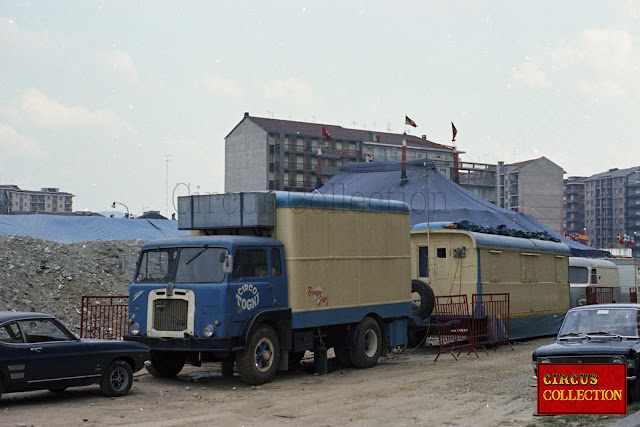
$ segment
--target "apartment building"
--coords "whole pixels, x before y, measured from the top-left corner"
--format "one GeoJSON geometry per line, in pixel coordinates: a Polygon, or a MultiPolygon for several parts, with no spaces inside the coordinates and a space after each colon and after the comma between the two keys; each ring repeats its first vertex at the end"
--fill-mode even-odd
{"type": "Polygon", "coordinates": [[[578,233],[586,234],[585,213],[585,177],[577,177],[573,176],[564,180],[563,184],[564,224],[564,233],[573,236],[578,235],[578,233]]]}
{"type": "Polygon", "coordinates": [[[636,245],[640,237],[640,167],[621,169],[614,168],[602,173],[593,175],[585,179],[585,225],[587,234],[590,238],[590,246],[602,248],[618,248],[622,246],[629,246],[628,240],[621,243],[619,236],[629,236],[636,242],[633,246],[633,253],[637,256],[639,251],[636,245]]]}
{"type": "Polygon", "coordinates": [[[517,212],[521,212],[532,216],[552,230],[564,234],[563,219],[563,176],[565,172],[562,168],[545,157],[509,164],[498,162],[497,192],[498,206],[517,212]]]}
{"type": "Polygon", "coordinates": [[[39,191],[33,190],[25,190],[21,189],[16,185],[0,185],[0,214],[20,214],[43,213],[60,213],[73,212],[72,204],[74,195],[66,192],[62,192],[57,188],[43,188],[39,191]]]}
{"type": "Polygon", "coordinates": [[[438,170],[451,179],[457,179],[456,173],[463,178],[465,187],[482,197],[488,192],[488,199],[495,201],[495,165],[470,164],[470,169],[455,168],[456,162],[460,167],[459,152],[455,147],[439,144],[428,140],[425,135],[420,136],[345,128],[341,126],[257,117],[245,113],[244,117],[225,138],[225,192],[261,190],[310,191],[318,187],[317,171],[319,166],[321,184],[339,172],[339,167],[346,163],[389,160],[398,161],[402,160],[402,143],[406,141],[406,159],[427,158],[436,163],[438,170]],[[320,152],[322,157],[318,166],[318,158],[320,152]]]}

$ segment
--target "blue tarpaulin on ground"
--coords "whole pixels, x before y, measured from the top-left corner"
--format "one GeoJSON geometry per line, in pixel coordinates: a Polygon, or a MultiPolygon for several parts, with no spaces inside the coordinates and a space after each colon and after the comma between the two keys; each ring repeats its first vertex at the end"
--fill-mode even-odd
{"type": "Polygon", "coordinates": [[[410,205],[411,225],[429,222],[468,222],[487,228],[505,228],[527,232],[546,233],[570,247],[572,256],[589,257],[611,257],[608,252],[586,246],[566,238],[542,224],[532,216],[508,210],[497,206],[473,194],[444,176],[430,163],[428,175],[423,160],[411,160],[406,163],[406,180],[401,180],[401,162],[378,162],[346,164],[341,167],[339,172],[316,191],[323,194],[330,194],[373,198],[385,200],[400,200],[410,205]],[[429,202],[427,205],[427,181],[429,202]]]}
{"type": "Polygon", "coordinates": [[[132,239],[151,240],[162,238],[189,235],[188,231],[178,230],[177,221],[169,220],[109,218],[97,216],[65,216],[38,214],[31,215],[0,215],[0,235],[12,235],[27,236],[64,243],[68,243],[98,240],[127,240],[132,239]]]}

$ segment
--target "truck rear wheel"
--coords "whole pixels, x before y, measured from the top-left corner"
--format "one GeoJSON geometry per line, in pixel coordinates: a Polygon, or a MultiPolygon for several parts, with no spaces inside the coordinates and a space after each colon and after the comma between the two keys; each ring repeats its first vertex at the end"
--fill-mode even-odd
{"type": "Polygon", "coordinates": [[[236,364],[241,380],[246,383],[252,385],[260,385],[271,381],[276,374],[278,368],[280,356],[280,350],[278,337],[273,328],[267,325],[259,325],[250,335],[244,350],[238,353],[236,357],[236,364]]]}
{"type": "Polygon", "coordinates": [[[373,366],[377,363],[381,353],[383,341],[381,331],[377,321],[370,317],[366,317],[359,323],[355,338],[354,348],[349,349],[349,358],[354,366],[358,368],[369,368],[373,366]]]}
{"type": "Polygon", "coordinates": [[[174,377],[181,371],[185,363],[185,358],[182,354],[174,352],[165,352],[151,351],[151,366],[147,367],[148,372],[157,377],[167,378],[174,377]]]}
{"type": "Polygon", "coordinates": [[[422,281],[414,279],[412,281],[412,315],[424,319],[430,316],[434,308],[435,303],[435,299],[433,291],[429,285],[422,281]]]}

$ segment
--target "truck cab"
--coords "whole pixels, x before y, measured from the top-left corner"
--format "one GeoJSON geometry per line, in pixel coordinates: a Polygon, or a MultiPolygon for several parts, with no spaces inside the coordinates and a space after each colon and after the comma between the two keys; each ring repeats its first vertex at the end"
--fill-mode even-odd
{"type": "Polygon", "coordinates": [[[158,376],[175,376],[187,361],[200,363],[203,353],[207,361],[223,361],[232,356],[233,349],[243,346],[242,337],[248,321],[258,312],[262,313],[261,318],[269,322],[275,330],[286,331],[290,326],[290,309],[287,304],[287,286],[283,244],[275,239],[264,237],[238,236],[196,236],[156,240],[145,245],[141,250],[133,282],[130,288],[130,311],[131,333],[128,338],[147,343],[157,350],[152,355],[152,368],[158,376]]]}

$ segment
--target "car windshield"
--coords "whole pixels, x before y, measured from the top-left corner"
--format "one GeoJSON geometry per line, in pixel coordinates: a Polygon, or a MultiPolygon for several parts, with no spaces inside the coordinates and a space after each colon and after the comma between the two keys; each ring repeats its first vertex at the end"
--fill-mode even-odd
{"type": "Polygon", "coordinates": [[[639,316],[640,310],[623,308],[605,309],[595,307],[588,309],[573,310],[568,312],[560,330],[558,334],[558,338],[564,338],[574,336],[589,335],[635,337],[639,337],[638,326],[639,328],[639,316]]]}
{"type": "Polygon", "coordinates": [[[226,249],[205,247],[191,248],[166,248],[155,250],[144,251],[140,258],[140,263],[135,280],[136,283],[221,283],[225,276],[220,259],[221,253],[226,253],[226,249]]]}

